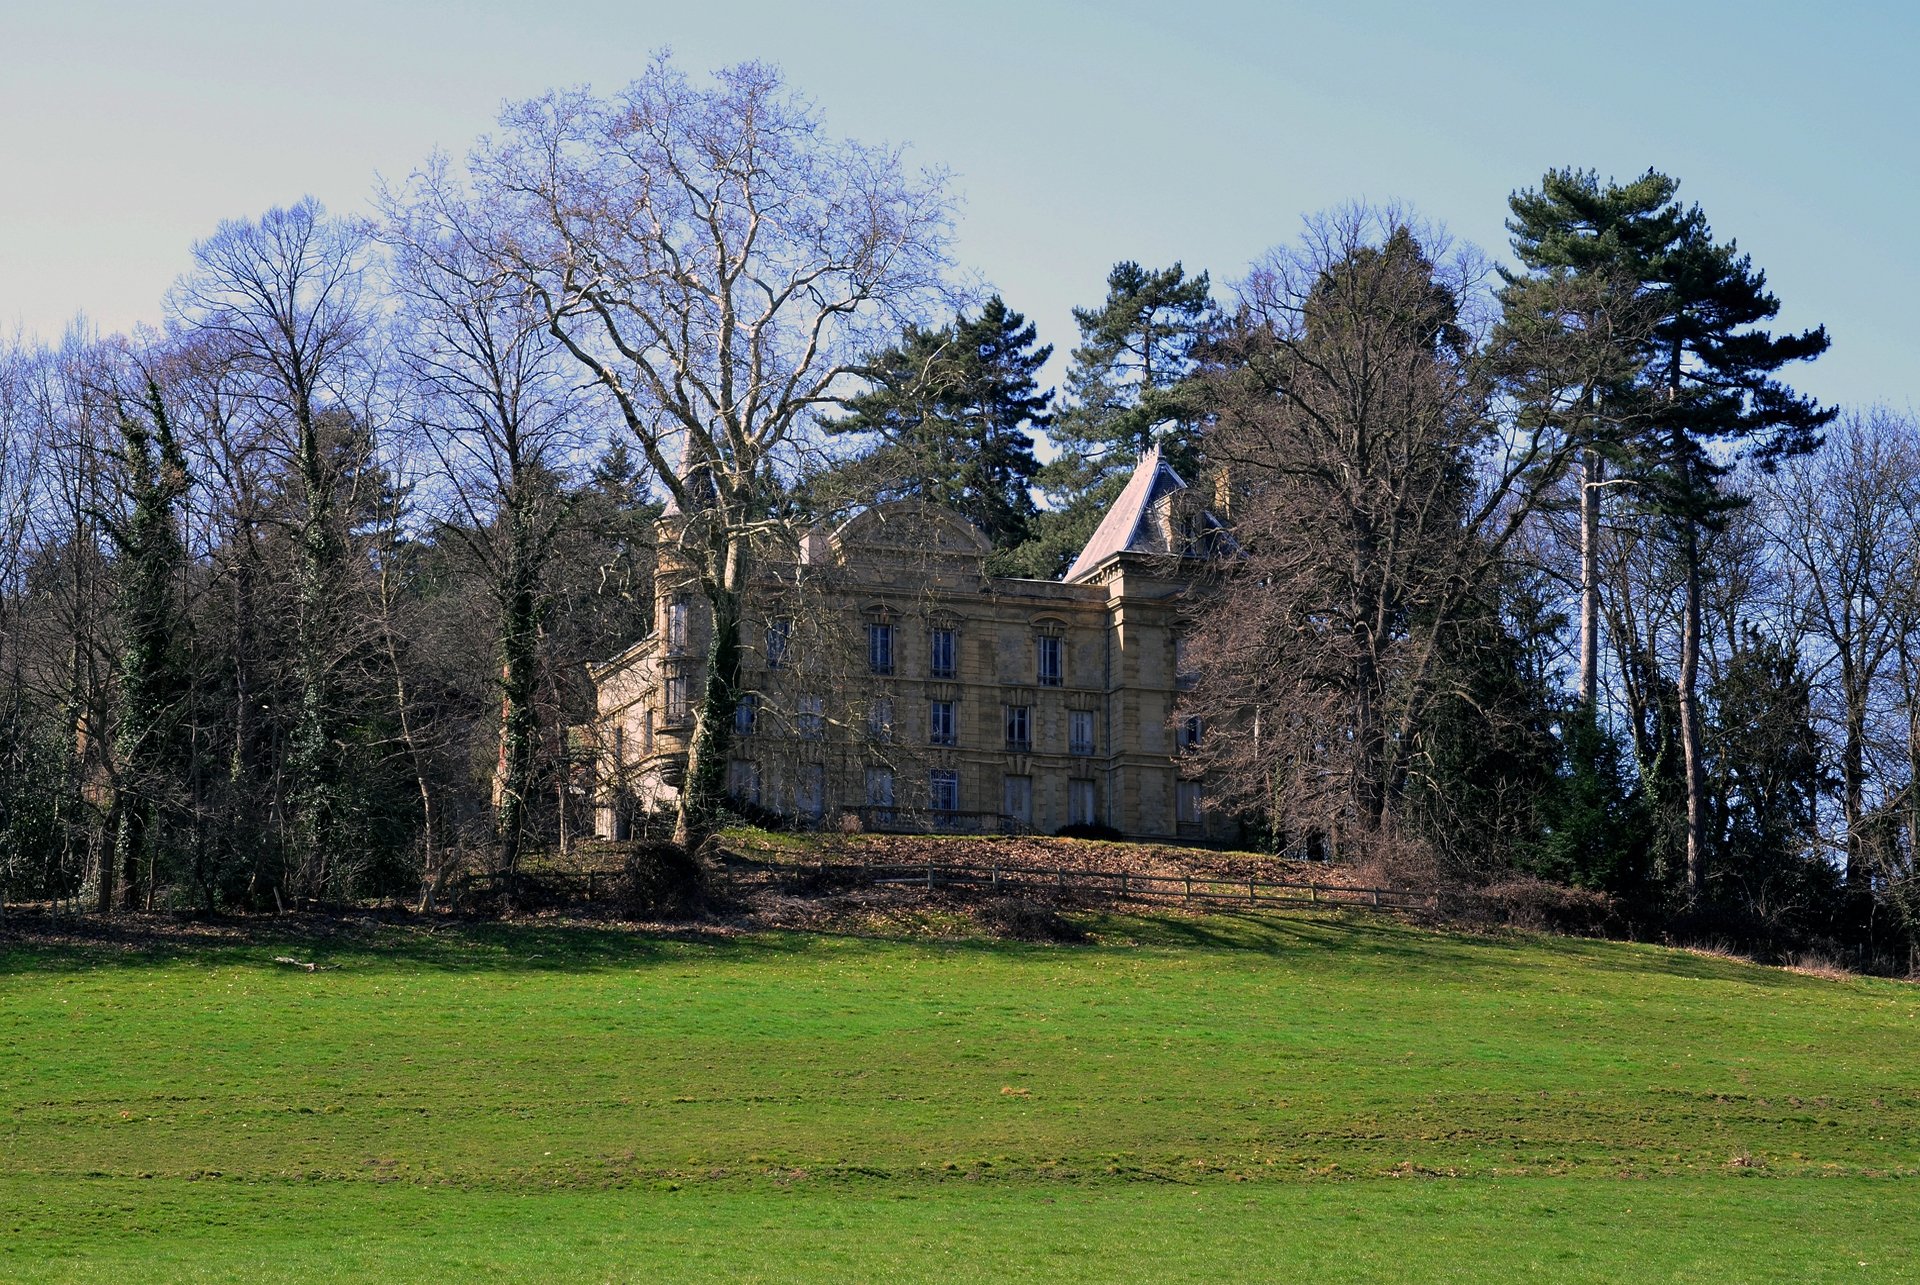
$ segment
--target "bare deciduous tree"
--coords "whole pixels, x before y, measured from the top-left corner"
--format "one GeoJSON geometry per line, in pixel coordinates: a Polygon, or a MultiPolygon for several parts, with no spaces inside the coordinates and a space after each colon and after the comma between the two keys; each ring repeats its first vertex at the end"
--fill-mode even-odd
{"type": "Polygon", "coordinates": [[[833,138],[772,67],[748,63],[722,70],[710,86],[695,86],[663,58],[611,100],[579,92],[551,95],[509,108],[500,137],[484,142],[472,159],[482,197],[498,225],[488,239],[544,307],[552,333],[610,401],[678,510],[677,532],[714,623],[676,830],[682,842],[699,838],[723,789],[728,730],[739,689],[742,606],[756,554],[818,412],[848,392],[860,359],[919,316],[939,289],[945,268],[951,210],[942,175],[908,171],[899,152],[833,138]]]}
{"type": "Polygon", "coordinates": [[[1387,823],[1417,755],[1421,723],[1442,682],[1442,659],[1470,615],[1492,611],[1486,591],[1545,483],[1563,473],[1575,448],[1571,438],[1541,420],[1503,429],[1491,411],[1472,327],[1481,296],[1479,266],[1470,255],[1448,255],[1436,236],[1416,232],[1402,213],[1355,208],[1310,220],[1300,246],[1271,254],[1242,286],[1236,331],[1214,353],[1215,426],[1206,442],[1208,456],[1227,472],[1240,555],[1227,560],[1224,581],[1201,609],[1193,643],[1203,673],[1184,709],[1218,726],[1196,756],[1240,803],[1289,832],[1378,831],[1387,823]]]}

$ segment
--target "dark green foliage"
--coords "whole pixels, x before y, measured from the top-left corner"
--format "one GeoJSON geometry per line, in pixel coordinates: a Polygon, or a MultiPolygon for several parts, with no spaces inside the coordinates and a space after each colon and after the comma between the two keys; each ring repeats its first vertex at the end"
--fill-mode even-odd
{"type": "Polygon", "coordinates": [[[1099,306],[1073,310],[1081,334],[1066,378],[1065,405],[1049,433],[1059,452],[1040,472],[1039,481],[1051,504],[1016,559],[1024,574],[1050,578],[1063,572],[1091,535],[1143,453],[1157,444],[1182,476],[1194,479],[1199,461],[1197,435],[1202,417],[1189,390],[1182,386],[1195,369],[1195,350],[1217,318],[1206,272],[1189,277],[1181,264],[1155,271],[1128,260],[1115,265],[1107,279],[1107,296],[1099,306]]]}
{"type": "Polygon", "coordinates": [[[116,615],[122,638],[114,732],[117,827],[114,862],[102,862],[98,896],[102,911],[115,905],[116,867],[120,896],[131,906],[143,882],[150,888],[162,836],[158,833],[163,811],[176,813],[185,791],[179,733],[189,681],[185,671],[178,578],[185,559],[176,510],[188,487],[187,469],[159,385],[149,377],[138,407],[116,397],[124,491],[130,511],[105,525],[115,549],[116,615]]]}
{"type": "Polygon", "coordinates": [[[1559,765],[1554,779],[1540,792],[1540,810],[1544,831],[1525,864],[1545,878],[1633,898],[1643,897],[1650,882],[1649,837],[1638,782],[1618,739],[1598,718],[1593,706],[1575,703],[1565,710],[1559,725],[1559,765]]]}
{"type": "Polygon", "coordinates": [[[872,388],[847,402],[848,415],[830,425],[836,433],[872,434],[878,445],[856,465],[876,499],[915,497],[949,507],[969,518],[998,550],[1022,543],[1035,510],[1030,488],[1040,467],[1033,453],[1034,435],[1051,425],[1051,390],[1041,391],[1035,377],[1052,353],[1051,345],[1037,345],[1037,329],[996,295],[972,318],[963,312],[950,324],[931,330],[909,326],[897,346],[873,358],[868,370],[872,388]]]}
{"type": "Polygon", "coordinates": [[[1708,694],[1714,714],[1708,740],[1711,796],[1715,803],[1715,879],[1723,900],[1744,910],[1770,933],[1803,939],[1826,930],[1839,901],[1839,873],[1815,848],[1817,800],[1833,783],[1824,766],[1813,720],[1811,680],[1791,647],[1748,628],[1708,694]]]}
{"type": "Polygon", "coordinates": [[[1547,655],[1558,620],[1550,615],[1536,593],[1519,584],[1499,587],[1507,601],[1443,634],[1446,655],[1438,681],[1439,692],[1420,730],[1418,753],[1407,783],[1407,811],[1453,874],[1486,874],[1509,867],[1540,865],[1537,854],[1552,824],[1547,801],[1554,788],[1559,746],[1554,736],[1555,696],[1548,675],[1547,655]]]}

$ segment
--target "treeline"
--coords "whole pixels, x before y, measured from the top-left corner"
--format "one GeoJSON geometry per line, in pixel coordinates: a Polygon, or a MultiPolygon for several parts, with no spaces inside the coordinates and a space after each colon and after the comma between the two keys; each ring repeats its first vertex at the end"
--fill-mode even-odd
{"type": "Polygon", "coordinates": [[[194,249],[195,267],[170,298],[165,331],[99,338],[78,331],[56,347],[17,344],[0,355],[0,884],[8,898],[80,899],[98,911],[169,904],[276,909],[311,900],[432,889],[456,849],[511,865],[522,846],[552,841],[569,796],[563,730],[592,707],[581,664],[613,638],[643,632],[650,611],[653,515],[642,471],[562,379],[516,299],[473,290],[415,227],[336,220],[309,201],[221,229],[194,249]]]}
{"type": "Polygon", "coordinates": [[[696,84],[661,59],[614,97],[562,92],[512,106],[462,161],[433,157],[368,220],[332,219],[310,202],[223,226],[198,247],[159,332],[11,347],[0,360],[0,869],[7,896],[232,906],[434,890],[456,858],[504,870],[580,823],[569,727],[591,710],[584,663],[647,633],[660,506],[715,624],[678,826],[691,843],[717,818],[741,673],[746,588],[816,521],[879,499],[917,495],[959,508],[991,538],[1001,573],[1056,577],[1077,553],[1141,455],[1157,448],[1213,505],[1187,533],[1213,566],[1183,644],[1195,680],[1178,712],[1193,769],[1257,841],[1339,855],[1416,854],[1447,877],[1491,882],[1521,871],[1605,892],[1642,928],[1682,927],[1764,946],[1904,950],[1920,811],[1916,704],[1920,432],[1891,410],[1822,408],[1790,387],[1791,370],[1826,349],[1825,332],[1779,333],[1764,275],[1658,172],[1622,182],[1558,171],[1510,198],[1511,267],[1451,245],[1408,211],[1355,208],[1320,217],[1219,294],[1207,274],[1121,262],[1082,310],[1061,390],[1039,384],[1053,350],[1008,300],[955,291],[946,178],[828,132],[771,68],[747,63],[696,84]]]}

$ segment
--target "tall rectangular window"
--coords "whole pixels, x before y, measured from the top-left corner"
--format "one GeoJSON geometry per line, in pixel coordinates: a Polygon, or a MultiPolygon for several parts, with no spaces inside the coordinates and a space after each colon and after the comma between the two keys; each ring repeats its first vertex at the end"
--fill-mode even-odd
{"type": "Polygon", "coordinates": [[[890,768],[869,768],[866,772],[866,802],[869,807],[890,808],[894,807],[894,774],[890,768]]]}
{"type": "Polygon", "coordinates": [[[671,653],[684,653],[688,648],[688,620],[690,609],[690,598],[683,594],[672,599],[668,606],[667,621],[668,646],[671,653]]]}
{"type": "Polygon", "coordinates": [[[870,704],[868,714],[868,730],[870,738],[876,742],[884,743],[892,741],[894,717],[893,702],[887,698],[877,698],[870,704]]]}
{"type": "Polygon", "coordinates": [[[1094,751],[1095,720],[1093,710],[1074,710],[1069,712],[1069,753],[1076,755],[1092,755],[1094,751]]]}
{"type": "Polygon", "coordinates": [[[1182,781],[1177,784],[1177,819],[1180,824],[1196,825],[1204,822],[1204,798],[1201,783],[1192,781],[1182,781]]]}
{"type": "Polygon", "coordinates": [[[612,756],[616,769],[624,764],[624,728],[623,724],[615,723],[613,730],[613,752],[612,756]]]}
{"type": "Polygon", "coordinates": [[[760,775],[759,766],[755,761],[735,759],[728,763],[727,792],[735,800],[757,805],[760,798],[760,775]]]}
{"type": "Polygon", "coordinates": [[[959,777],[955,770],[935,769],[930,772],[930,807],[937,812],[954,812],[959,810],[959,777]]]}
{"type": "Polygon", "coordinates": [[[1186,633],[1178,633],[1173,638],[1174,668],[1177,686],[1188,687],[1193,685],[1197,677],[1191,666],[1191,651],[1186,633]]]}
{"type": "Polygon", "coordinates": [[[795,811],[798,816],[816,820],[824,814],[824,767],[818,763],[807,763],[800,766],[798,778],[795,787],[795,811]]]}
{"type": "Polygon", "coordinates": [[[870,622],[867,627],[868,632],[870,672],[877,675],[891,675],[894,671],[894,626],[888,622],[870,622]]]}
{"type": "Polygon", "coordinates": [[[802,739],[820,739],[824,734],[825,727],[824,698],[818,695],[809,694],[799,696],[797,708],[796,729],[802,739]]]}
{"type": "Polygon", "coordinates": [[[755,733],[757,722],[757,695],[745,694],[739,698],[734,713],[734,733],[739,736],[750,736],[755,733]]]}
{"type": "Polygon", "coordinates": [[[1199,715],[1192,715],[1181,720],[1177,728],[1177,745],[1182,750],[1192,750],[1199,745],[1204,734],[1204,721],[1199,715]]]}
{"type": "Polygon", "coordinates": [[[1025,775],[1009,775],[1004,778],[1003,815],[1023,825],[1031,824],[1032,819],[1032,777],[1025,775]]]}
{"type": "Polygon", "coordinates": [[[667,725],[683,725],[688,719],[688,679],[685,673],[669,673],[664,682],[664,720],[667,725]]]}
{"type": "Polygon", "coordinates": [[[1024,705],[1010,705],[1005,707],[1005,724],[1007,748],[1012,751],[1025,752],[1031,750],[1031,707],[1024,705]]]}
{"type": "Polygon", "coordinates": [[[791,633],[791,621],[784,617],[775,617],[767,621],[765,635],[765,652],[767,669],[779,670],[787,658],[791,633]]]}
{"type": "Polygon", "coordinates": [[[1068,792],[1069,822],[1075,824],[1090,825],[1095,823],[1095,783],[1091,780],[1069,780],[1068,792]]]}
{"type": "Polygon", "coordinates": [[[929,743],[936,745],[952,746],[957,744],[957,723],[955,701],[930,701],[929,706],[929,743]]]}
{"type": "Polygon", "coordinates": [[[1043,634],[1036,637],[1037,659],[1037,683],[1043,686],[1061,686],[1063,679],[1063,640],[1060,636],[1043,634]]]}
{"type": "Polygon", "coordinates": [[[951,679],[957,676],[957,647],[956,632],[953,628],[935,627],[930,634],[929,659],[929,675],[937,679],[951,679]]]}

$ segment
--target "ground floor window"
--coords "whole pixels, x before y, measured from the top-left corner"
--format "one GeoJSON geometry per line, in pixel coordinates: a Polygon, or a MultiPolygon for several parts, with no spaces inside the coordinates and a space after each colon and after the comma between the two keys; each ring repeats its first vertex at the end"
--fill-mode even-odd
{"type": "Polygon", "coordinates": [[[894,775],[891,769],[883,768],[869,768],[866,773],[866,802],[869,807],[890,808],[894,807],[894,775]]]}
{"type": "Polygon", "coordinates": [[[758,763],[752,760],[730,760],[728,767],[727,792],[732,798],[756,805],[760,799],[760,772],[758,763]]]}
{"type": "Polygon", "coordinates": [[[1177,820],[1183,824],[1201,824],[1204,820],[1204,798],[1200,782],[1182,781],[1177,784],[1177,820]]]}
{"type": "Polygon", "coordinates": [[[1069,781],[1069,821],[1073,824],[1091,825],[1095,823],[1095,783],[1091,780],[1076,780],[1069,781]]]}
{"type": "Polygon", "coordinates": [[[1025,775],[1009,775],[1004,778],[1003,815],[1024,824],[1030,824],[1032,820],[1032,777],[1025,775]]]}
{"type": "Polygon", "coordinates": [[[935,769],[930,772],[930,806],[936,812],[954,812],[959,810],[959,774],[954,770],[935,769]]]}
{"type": "Polygon", "coordinates": [[[794,802],[796,815],[817,820],[824,812],[824,770],[822,764],[808,763],[800,766],[795,788],[794,802]]]}

